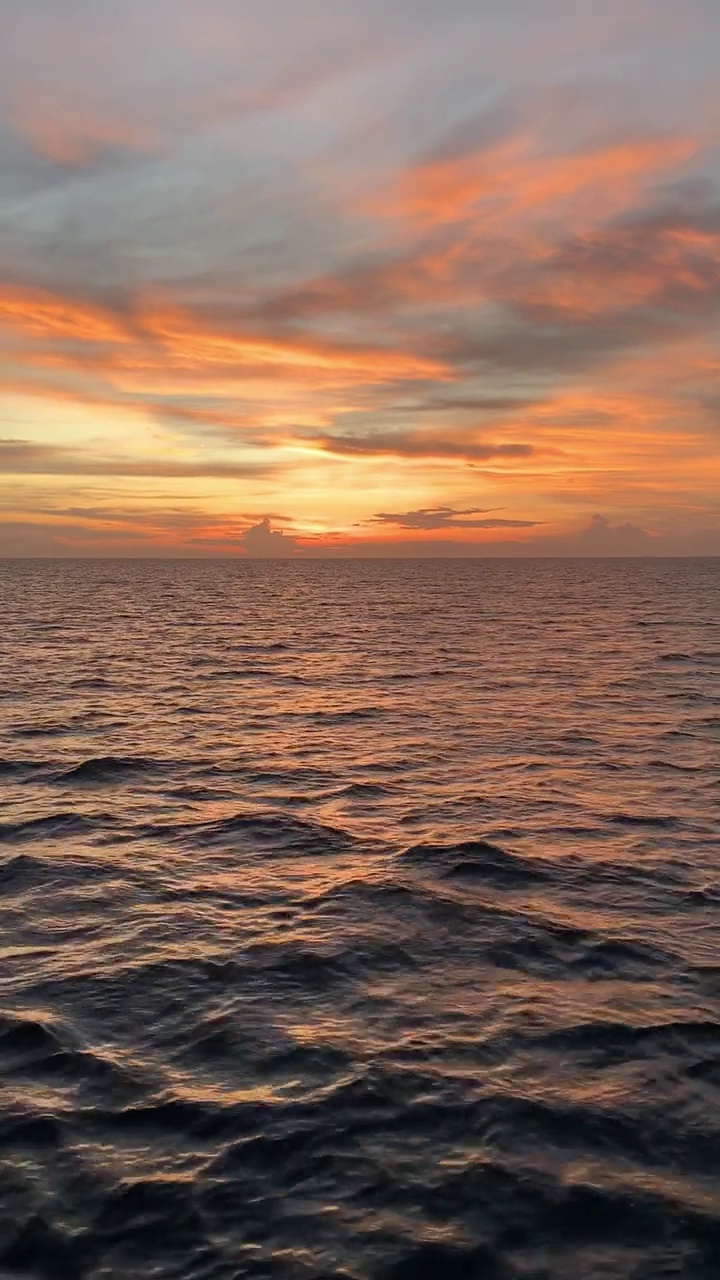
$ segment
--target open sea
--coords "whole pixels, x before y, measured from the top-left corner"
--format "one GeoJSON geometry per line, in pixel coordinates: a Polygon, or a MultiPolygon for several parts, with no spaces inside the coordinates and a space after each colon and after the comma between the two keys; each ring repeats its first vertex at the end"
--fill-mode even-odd
{"type": "Polygon", "coordinates": [[[59,1280],[665,1280],[719,1280],[720,1262],[720,559],[581,561],[5,561],[0,564],[0,1276],[59,1280]]]}

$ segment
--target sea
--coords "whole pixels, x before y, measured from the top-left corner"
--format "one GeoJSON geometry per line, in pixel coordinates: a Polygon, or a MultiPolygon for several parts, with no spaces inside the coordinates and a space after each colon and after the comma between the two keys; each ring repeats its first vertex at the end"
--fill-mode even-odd
{"type": "Polygon", "coordinates": [[[720,1270],[720,560],[238,560],[34,560],[0,562],[0,1276],[57,1280],[712,1280],[720,1270]]]}

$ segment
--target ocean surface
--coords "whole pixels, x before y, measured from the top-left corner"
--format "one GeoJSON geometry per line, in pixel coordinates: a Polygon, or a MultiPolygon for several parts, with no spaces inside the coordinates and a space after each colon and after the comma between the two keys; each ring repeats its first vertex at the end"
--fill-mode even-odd
{"type": "Polygon", "coordinates": [[[0,563],[0,1275],[68,1280],[278,1278],[292,1280],[719,1280],[720,1264],[720,560],[613,561],[7,562],[0,563]]]}

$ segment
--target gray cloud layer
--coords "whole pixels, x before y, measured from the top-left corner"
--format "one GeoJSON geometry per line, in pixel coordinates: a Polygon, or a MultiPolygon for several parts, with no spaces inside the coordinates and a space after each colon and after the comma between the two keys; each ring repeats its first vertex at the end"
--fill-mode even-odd
{"type": "MultiPolygon", "coordinates": [[[[511,481],[560,458],[587,484],[605,467],[602,508],[615,513],[614,487],[632,489],[622,516],[591,522],[573,546],[647,546],[645,501],[681,547],[680,520],[702,548],[718,548],[717,513],[707,503],[720,445],[715,391],[720,310],[720,220],[716,121],[707,117],[718,68],[720,9],[696,0],[645,7],[608,0],[599,22],[596,0],[392,0],[268,0],[262,7],[222,0],[95,1],[6,0],[0,49],[0,374],[7,393],[131,411],[185,434],[195,458],[125,456],[122,448],[43,443],[25,438],[0,440],[0,469],[9,476],[279,479],[278,507],[293,489],[284,449],[301,445],[334,484],[377,458],[399,472],[460,474],[457,491],[428,488],[391,504],[452,503],[376,515],[375,524],[399,530],[532,528],[530,503],[568,498],[570,486],[551,477],[544,493],[511,481]],[[508,480],[509,509],[521,518],[495,519],[464,503],[484,500],[479,463],[492,463],[508,480]],[[670,484],[684,458],[695,459],[681,495],[670,484]],[[632,486],[617,441],[624,437],[634,470],[632,486]]],[[[264,520],[238,536],[247,549],[290,547],[264,520]]],[[[594,494],[577,494],[577,522],[594,509],[594,494]]],[[[368,498],[369,512],[391,499],[368,498]]]]}
{"type": "Polygon", "coordinates": [[[419,530],[466,529],[532,528],[537,522],[518,519],[487,518],[483,509],[473,508],[457,510],[447,507],[438,507],[398,513],[378,513],[373,518],[373,522],[405,529],[419,530]],[[481,514],[484,518],[478,519],[481,514]]]}
{"type": "Polygon", "coordinates": [[[78,449],[59,446],[35,444],[27,440],[0,439],[0,474],[30,475],[148,477],[169,478],[186,477],[219,477],[238,478],[271,474],[272,469],[269,463],[241,465],[205,460],[198,463],[175,461],[169,458],[141,459],[111,455],[100,456],[78,449]]]}

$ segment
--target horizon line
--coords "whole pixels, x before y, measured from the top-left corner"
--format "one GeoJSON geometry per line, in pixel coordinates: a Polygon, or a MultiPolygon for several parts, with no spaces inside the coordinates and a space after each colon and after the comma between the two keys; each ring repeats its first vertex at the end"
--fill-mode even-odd
{"type": "Polygon", "coordinates": [[[655,554],[649,553],[562,555],[537,554],[533,555],[347,555],[319,555],[253,556],[241,554],[235,555],[104,555],[0,555],[0,562],[18,562],[25,563],[54,561],[61,562],[74,561],[91,562],[123,561],[136,562],[191,562],[204,563],[223,562],[244,564],[273,563],[312,563],[316,562],[437,561],[485,562],[516,561],[559,561],[678,560],[720,560],[720,552],[688,554],[675,553],[655,554]]]}

